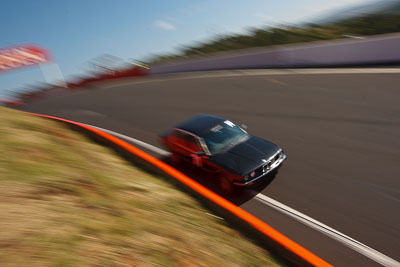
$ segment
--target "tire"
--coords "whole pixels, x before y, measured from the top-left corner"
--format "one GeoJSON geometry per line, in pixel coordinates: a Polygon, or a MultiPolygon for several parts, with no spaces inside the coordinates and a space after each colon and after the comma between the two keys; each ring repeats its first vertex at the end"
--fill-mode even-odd
{"type": "Polygon", "coordinates": [[[228,178],[223,175],[221,175],[218,180],[218,187],[222,194],[228,196],[233,195],[234,191],[235,193],[235,188],[231,181],[228,178]]]}

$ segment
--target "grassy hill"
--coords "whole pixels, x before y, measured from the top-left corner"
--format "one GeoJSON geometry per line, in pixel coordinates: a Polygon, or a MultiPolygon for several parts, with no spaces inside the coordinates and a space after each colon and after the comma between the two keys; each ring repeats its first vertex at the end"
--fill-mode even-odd
{"type": "Polygon", "coordinates": [[[188,195],[178,190],[164,179],[145,172],[122,159],[111,150],[96,143],[57,122],[29,115],[0,106],[0,266],[205,266],[275,266],[279,263],[266,251],[254,244],[237,231],[232,229],[222,220],[211,216],[206,209],[188,195]]]}

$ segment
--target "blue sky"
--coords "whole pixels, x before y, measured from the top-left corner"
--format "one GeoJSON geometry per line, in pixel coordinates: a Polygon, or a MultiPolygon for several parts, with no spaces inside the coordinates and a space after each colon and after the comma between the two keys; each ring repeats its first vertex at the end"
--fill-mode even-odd
{"type": "MultiPolygon", "coordinates": [[[[27,43],[32,43],[48,49],[66,79],[74,74],[84,73],[88,68],[88,61],[103,54],[110,54],[126,60],[133,59],[142,59],[153,53],[172,52],[181,45],[203,40],[216,34],[235,32],[245,32],[247,28],[280,23],[295,23],[307,20],[331,9],[369,1],[365,0],[282,0],[278,1],[268,0],[206,0],[202,1],[188,0],[164,0],[145,1],[123,0],[108,1],[102,0],[70,0],[66,1],[40,0],[35,1],[1,0],[2,20],[0,28],[0,48],[27,43]]],[[[17,70],[0,73],[0,97],[9,95],[9,90],[18,90],[29,84],[44,81],[41,67],[35,66],[17,70]]],[[[43,70],[50,69],[52,65],[43,66],[43,70]]]]}

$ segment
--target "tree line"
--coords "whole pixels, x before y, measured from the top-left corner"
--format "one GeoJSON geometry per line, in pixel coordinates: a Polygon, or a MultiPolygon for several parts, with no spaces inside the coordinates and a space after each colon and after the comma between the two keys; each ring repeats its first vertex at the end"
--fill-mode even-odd
{"type": "Polygon", "coordinates": [[[264,47],[287,44],[325,40],[330,40],[387,33],[400,32],[400,14],[395,13],[391,14],[369,14],[354,18],[347,19],[333,23],[323,25],[313,24],[309,24],[302,26],[290,26],[284,25],[277,27],[272,27],[252,29],[245,34],[235,34],[219,36],[209,41],[181,47],[177,53],[157,55],[148,60],[148,64],[158,63],[175,59],[186,58],[205,55],[218,52],[249,48],[264,47]]]}

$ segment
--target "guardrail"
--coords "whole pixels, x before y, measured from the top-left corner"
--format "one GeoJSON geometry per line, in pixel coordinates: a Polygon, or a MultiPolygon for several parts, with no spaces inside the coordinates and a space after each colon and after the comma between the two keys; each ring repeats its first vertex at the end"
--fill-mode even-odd
{"type": "Polygon", "coordinates": [[[264,244],[270,249],[278,253],[292,264],[304,266],[304,265],[315,266],[333,266],[328,263],[308,250],[296,243],[273,228],[259,219],[237,206],[175,169],[167,164],[124,141],[99,129],[80,123],[52,116],[26,112],[29,114],[60,121],[66,123],[75,129],[89,135],[96,140],[112,147],[129,159],[152,170],[172,178],[192,194],[199,199],[210,208],[221,215],[230,222],[251,234],[256,234],[256,239],[264,244]]]}
{"type": "MultiPolygon", "coordinates": [[[[67,88],[50,85],[46,88],[42,88],[38,90],[23,94],[19,96],[20,100],[18,105],[19,105],[33,101],[43,99],[50,96],[58,96],[67,94],[72,91],[87,88],[98,83],[110,81],[125,78],[143,77],[149,75],[149,72],[147,68],[139,67],[133,67],[128,69],[120,70],[108,73],[97,74],[92,77],[87,77],[81,78],[72,82],[67,82],[67,88]]],[[[9,106],[13,106],[12,103],[4,103],[9,106]]]]}
{"type": "Polygon", "coordinates": [[[135,77],[140,77],[148,75],[148,70],[147,68],[139,67],[128,68],[130,69],[121,70],[117,70],[113,72],[98,74],[93,77],[89,77],[73,82],[68,83],[67,86],[69,88],[80,88],[86,86],[91,85],[95,83],[122,78],[135,77]]]}
{"type": "Polygon", "coordinates": [[[23,102],[11,99],[4,98],[0,98],[0,105],[6,105],[12,107],[17,107],[23,104],[23,102]]]}
{"type": "Polygon", "coordinates": [[[192,59],[178,60],[172,62],[156,64],[150,66],[150,74],[160,74],[180,72],[215,70],[249,69],[260,68],[287,68],[356,66],[369,65],[400,64],[400,34],[389,34],[366,37],[363,39],[346,39],[287,45],[277,46],[271,47],[221,53],[192,59]]]}

